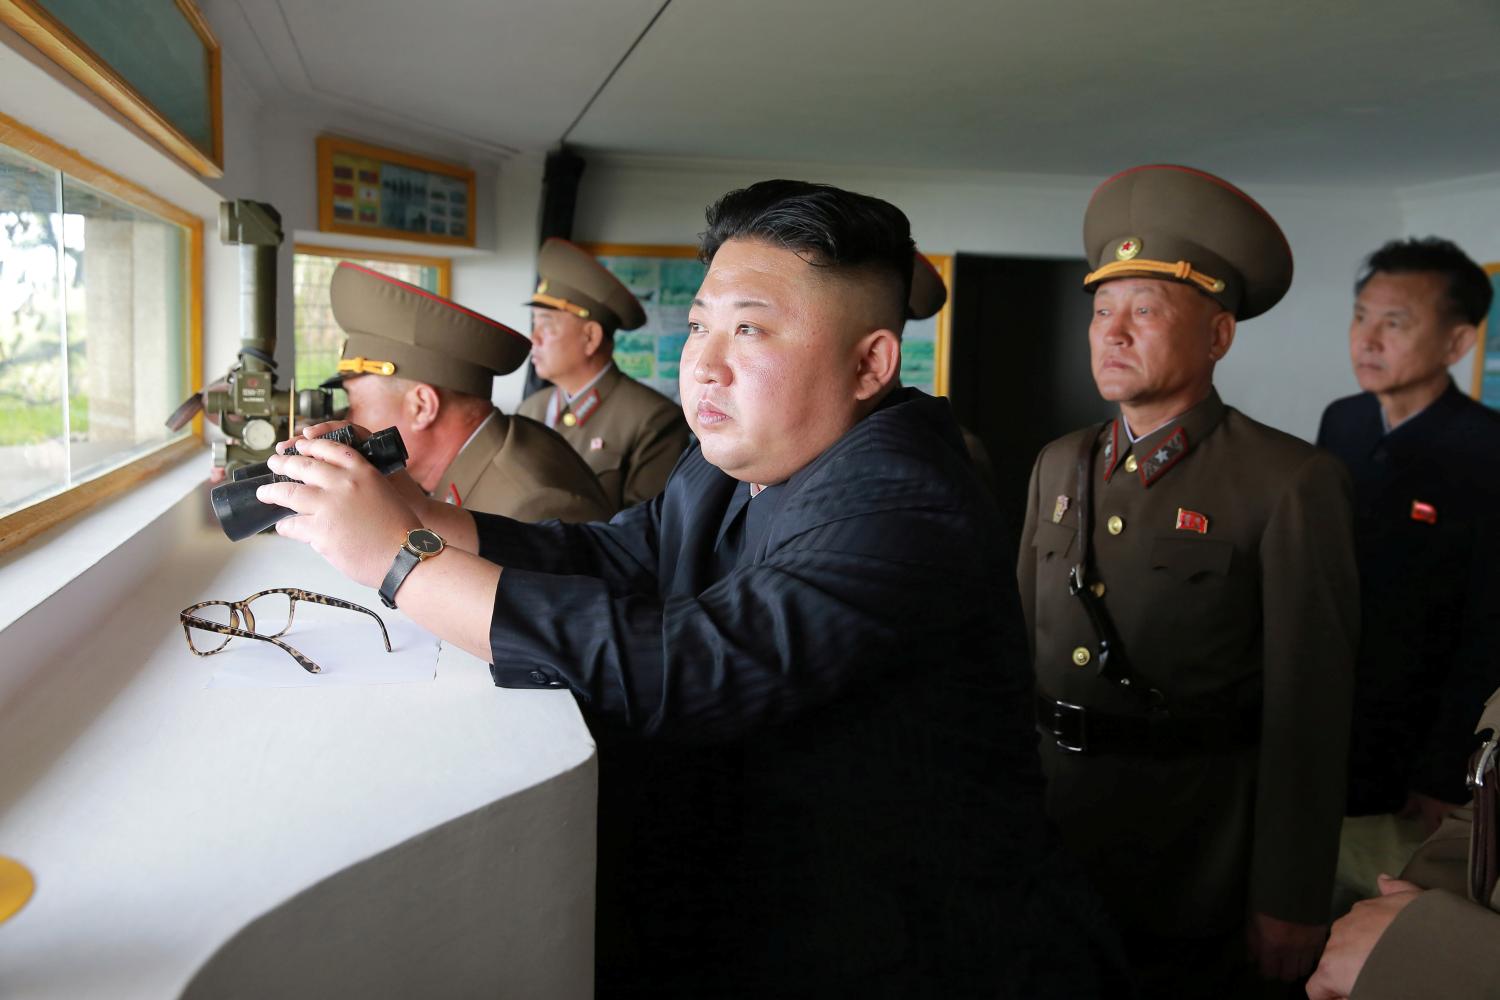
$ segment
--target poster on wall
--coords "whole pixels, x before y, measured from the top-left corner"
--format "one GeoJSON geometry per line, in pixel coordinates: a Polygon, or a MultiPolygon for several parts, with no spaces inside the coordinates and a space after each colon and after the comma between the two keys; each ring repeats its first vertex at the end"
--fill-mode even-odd
{"type": "Polygon", "coordinates": [[[318,167],[319,230],[337,232],[448,244],[474,246],[475,174],[471,170],[406,153],[328,136],[317,139],[318,167]]]}
{"type": "Polygon", "coordinates": [[[1500,409],[1500,262],[1484,264],[1484,268],[1489,277],[1492,289],[1495,293],[1487,320],[1480,326],[1475,355],[1473,382],[1471,389],[1472,396],[1491,408],[1500,409]]]}
{"type": "MultiPolygon", "coordinates": [[[[697,258],[697,248],[688,246],[582,244],[641,301],[648,320],[640,329],[616,333],[614,359],[621,372],[678,401],[679,358],[687,336],[689,309],[707,269],[697,258]]],[[[934,317],[907,322],[903,335],[901,383],[934,394],[947,394],[947,342],[950,305],[934,317]]],[[[927,255],[942,276],[951,289],[951,256],[927,255]]]]}

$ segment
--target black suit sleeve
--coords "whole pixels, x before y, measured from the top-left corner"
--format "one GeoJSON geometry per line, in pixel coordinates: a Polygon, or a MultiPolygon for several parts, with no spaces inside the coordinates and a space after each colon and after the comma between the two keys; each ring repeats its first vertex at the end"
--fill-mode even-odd
{"type": "Polygon", "coordinates": [[[613,591],[656,590],[657,545],[662,500],[660,496],[622,511],[609,522],[569,524],[554,520],[531,524],[499,515],[473,512],[479,539],[478,555],[505,568],[507,574],[518,571],[597,578],[613,591]]]}
{"type": "Polygon", "coordinates": [[[1439,692],[1437,710],[1411,771],[1411,790],[1447,802],[1463,804],[1469,797],[1465,776],[1466,763],[1480,741],[1474,732],[1483,704],[1500,683],[1500,601],[1493,583],[1496,565],[1500,565],[1500,529],[1491,518],[1481,517],[1477,523],[1467,568],[1467,582],[1463,590],[1464,603],[1458,620],[1460,635],[1439,692]]]}
{"type": "Polygon", "coordinates": [[[826,703],[861,680],[861,673],[905,662],[935,662],[939,643],[962,644],[975,601],[998,602],[995,578],[976,579],[978,561],[966,554],[986,537],[970,512],[939,484],[891,476],[887,466],[878,477],[809,482],[778,512],[777,521],[792,530],[758,564],[742,566],[699,594],[613,594],[601,579],[507,570],[497,590],[491,637],[496,684],[519,687],[566,686],[575,693],[586,713],[637,730],[641,735],[700,741],[729,741],[749,730],[771,726],[826,703]]]}

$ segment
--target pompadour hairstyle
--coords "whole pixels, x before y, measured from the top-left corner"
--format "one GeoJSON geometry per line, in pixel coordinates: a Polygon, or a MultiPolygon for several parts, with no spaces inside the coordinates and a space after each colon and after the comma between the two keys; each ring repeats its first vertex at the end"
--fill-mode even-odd
{"type": "Polygon", "coordinates": [[[1452,242],[1438,237],[1425,237],[1390,241],[1371,254],[1365,261],[1355,285],[1356,296],[1375,274],[1431,273],[1443,276],[1447,280],[1446,307],[1449,315],[1457,321],[1478,325],[1488,314],[1494,294],[1489,277],[1480,266],[1452,242]]]}
{"type": "Polygon", "coordinates": [[[896,333],[900,332],[910,291],[914,249],[909,221],[902,211],[886,201],[823,184],[781,179],[763,181],[726,194],[706,210],[707,230],[700,236],[700,260],[709,265],[724,242],[736,239],[753,240],[791,250],[812,266],[852,274],[861,273],[873,276],[890,290],[896,333]]]}

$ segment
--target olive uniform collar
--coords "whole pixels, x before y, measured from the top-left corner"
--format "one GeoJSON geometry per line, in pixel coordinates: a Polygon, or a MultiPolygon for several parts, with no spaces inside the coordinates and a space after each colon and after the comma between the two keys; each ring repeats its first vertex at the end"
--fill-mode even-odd
{"type": "Polygon", "coordinates": [[[1103,430],[1103,474],[1106,484],[1118,469],[1136,473],[1144,487],[1149,488],[1187,455],[1196,443],[1201,443],[1221,422],[1227,410],[1216,390],[1211,388],[1209,395],[1175,420],[1132,443],[1123,428],[1121,417],[1110,421],[1103,430]]]}
{"type": "Polygon", "coordinates": [[[497,409],[478,427],[450,463],[432,497],[462,507],[473,489],[489,466],[494,455],[504,447],[510,431],[510,418],[497,409]]]}
{"type": "Polygon", "coordinates": [[[549,416],[554,417],[546,422],[554,428],[558,423],[570,428],[584,426],[599,410],[605,398],[624,376],[612,361],[595,378],[591,385],[571,400],[564,400],[565,395],[560,387],[554,387],[553,394],[549,402],[549,416]]]}

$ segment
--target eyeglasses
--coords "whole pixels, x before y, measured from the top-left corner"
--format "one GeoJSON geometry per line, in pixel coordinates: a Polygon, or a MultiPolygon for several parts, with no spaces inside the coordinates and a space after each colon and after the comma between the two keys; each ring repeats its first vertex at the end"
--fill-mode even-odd
{"type": "Polygon", "coordinates": [[[309,673],[321,673],[321,666],[280,639],[291,627],[297,602],[302,601],[361,612],[372,617],[380,628],[386,652],[392,651],[383,621],[373,611],[340,599],[295,588],[277,588],[257,593],[239,602],[206,601],[182,610],[179,616],[190,650],[197,656],[210,656],[222,651],[234,637],[255,639],[271,643],[288,653],[309,673]]]}

